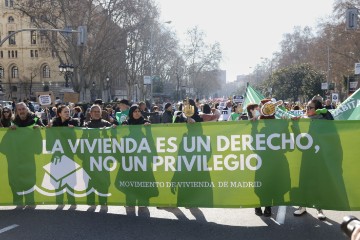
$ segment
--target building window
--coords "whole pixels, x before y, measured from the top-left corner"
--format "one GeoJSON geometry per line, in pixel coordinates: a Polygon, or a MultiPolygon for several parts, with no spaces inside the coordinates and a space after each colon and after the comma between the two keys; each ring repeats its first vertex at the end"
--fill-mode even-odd
{"type": "Polygon", "coordinates": [[[0,51],[0,58],[3,58],[3,51],[0,51]]]}
{"type": "Polygon", "coordinates": [[[37,59],[38,55],[38,50],[35,50],[35,56],[37,59]]]}
{"type": "Polygon", "coordinates": [[[13,0],[5,0],[5,7],[13,7],[13,0]]]}
{"type": "Polygon", "coordinates": [[[32,31],[30,32],[31,36],[31,44],[36,44],[36,37],[37,39],[36,35],[36,31],[32,31]]]}
{"type": "Polygon", "coordinates": [[[4,71],[3,67],[0,66],[0,79],[3,79],[4,77],[4,71]]]}
{"type": "MultiPolygon", "coordinates": [[[[15,45],[16,43],[15,38],[15,34],[9,38],[9,45],[15,45]]],[[[13,31],[9,31],[8,34],[9,35],[15,32],[13,31]]]]}
{"type": "Polygon", "coordinates": [[[8,19],[8,23],[14,23],[14,18],[11,16],[9,16],[8,19]]]}
{"type": "Polygon", "coordinates": [[[48,67],[47,65],[43,67],[43,78],[50,78],[50,70],[49,65],[48,67]]]}
{"type": "Polygon", "coordinates": [[[11,78],[18,78],[18,68],[15,66],[11,68],[11,78]]]}
{"type": "Polygon", "coordinates": [[[47,35],[46,31],[40,31],[40,42],[43,43],[47,43],[47,35]]]}

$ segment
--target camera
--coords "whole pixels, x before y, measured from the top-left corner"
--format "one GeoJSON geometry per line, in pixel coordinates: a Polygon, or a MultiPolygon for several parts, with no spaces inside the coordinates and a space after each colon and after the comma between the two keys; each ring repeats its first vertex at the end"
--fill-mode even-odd
{"type": "Polygon", "coordinates": [[[352,234],[356,227],[360,227],[360,220],[357,218],[351,215],[344,217],[340,227],[341,227],[342,231],[349,237],[351,237],[352,234]]]}

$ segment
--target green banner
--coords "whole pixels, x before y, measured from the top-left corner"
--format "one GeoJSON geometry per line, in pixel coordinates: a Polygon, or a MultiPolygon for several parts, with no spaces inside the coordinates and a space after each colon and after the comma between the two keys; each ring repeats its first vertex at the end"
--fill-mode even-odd
{"type": "Polygon", "coordinates": [[[360,210],[359,170],[360,166],[360,138],[359,121],[328,121],[301,119],[300,121],[280,120],[199,123],[191,124],[164,124],[145,126],[121,126],[114,129],[95,129],[51,128],[43,129],[21,128],[14,130],[0,129],[1,142],[0,149],[0,205],[65,204],[89,204],[138,206],[233,207],[244,207],[290,205],[297,205],[338,210],[360,210]]]}

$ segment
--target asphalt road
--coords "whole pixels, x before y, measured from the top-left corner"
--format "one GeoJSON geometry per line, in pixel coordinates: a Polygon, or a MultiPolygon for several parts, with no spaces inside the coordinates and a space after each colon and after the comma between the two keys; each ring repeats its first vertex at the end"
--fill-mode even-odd
{"type": "Polygon", "coordinates": [[[308,213],[300,217],[293,217],[294,207],[273,207],[273,214],[271,218],[261,217],[256,216],[253,209],[243,209],[167,208],[159,209],[152,207],[139,209],[111,206],[107,209],[98,207],[89,209],[86,205],[72,206],[66,205],[64,206],[38,206],[34,209],[26,209],[11,207],[0,207],[0,239],[27,239],[31,240],[68,239],[84,240],[113,239],[155,239],[159,240],[182,239],[204,239],[208,240],[215,239],[271,239],[314,240],[323,239],[334,240],[349,239],[340,231],[340,224],[345,215],[353,215],[360,218],[360,212],[323,211],[327,217],[327,221],[321,221],[316,218],[316,211],[308,208],[308,213]]]}

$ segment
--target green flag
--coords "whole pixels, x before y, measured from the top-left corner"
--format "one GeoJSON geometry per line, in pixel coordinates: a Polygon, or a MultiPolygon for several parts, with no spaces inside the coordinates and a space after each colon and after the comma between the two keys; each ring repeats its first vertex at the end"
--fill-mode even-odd
{"type": "Polygon", "coordinates": [[[245,98],[243,104],[243,111],[246,111],[246,108],[249,103],[254,103],[258,104],[262,101],[261,100],[265,98],[263,95],[249,85],[248,85],[246,89],[245,98]]]}
{"type": "Polygon", "coordinates": [[[335,120],[360,120],[360,89],[359,89],[349,97],[334,110],[330,110],[335,120]]]}
{"type": "MultiPolygon", "coordinates": [[[[262,95],[262,94],[253,88],[249,85],[248,85],[246,90],[245,97],[243,105],[243,111],[246,111],[246,108],[249,103],[253,103],[260,104],[261,100],[266,98],[262,95]]],[[[284,119],[284,118],[288,119],[295,116],[294,114],[283,110],[281,108],[277,107],[276,109],[275,116],[277,119],[284,119]]]]}

